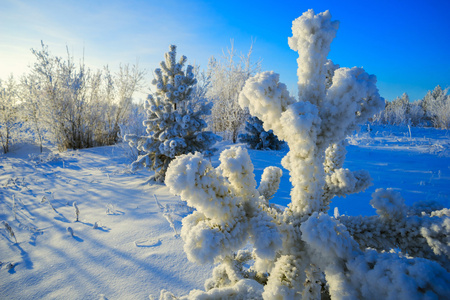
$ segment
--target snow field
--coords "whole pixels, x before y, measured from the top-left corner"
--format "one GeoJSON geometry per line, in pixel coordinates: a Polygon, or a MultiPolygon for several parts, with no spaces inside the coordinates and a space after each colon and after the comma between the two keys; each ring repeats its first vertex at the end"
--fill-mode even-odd
{"type": "MultiPolygon", "coordinates": [[[[38,150],[25,144],[22,149],[16,147],[11,154],[0,156],[0,221],[7,221],[17,237],[17,244],[0,223],[0,289],[5,299],[96,299],[103,295],[107,299],[147,299],[149,295],[159,296],[160,290],[165,289],[177,295],[185,295],[192,289],[203,289],[204,282],[211,276],[212,265],[197,265],[188,261],[183,249],[183,241],[175,233],[168,220],[172,219],[176,232],[180,234],[182,217],[190,213],[189,208],[176,197],[171,195],[167,186],[147,183],[150,173],[146,171],[130,172],[130,162],[123,147],[117,146],[93,148],[62,153],[46,152],[29,156],[29,151],[38,150]],[[75,222],[74,200],[80,210],[80,222],[75,222]],[[68,226],[73,230],[73,238],[67,230],[68,226]],[[15,265],[9,270],[8,263],[15,265]]],[[[375,184],[363,193],[333,198],[329,214],[333,216],[334,208],[338,207],[340,214],[353,215],[375,215],[375,209],[368,204],[375,189],[391,187],[400,192],[408,205],[421,200],[435,200],[449,208],[450,183],[449,133],[443,130],[412,128],[412,139],[407,128],[374,126],[370,132],[364,130],[346,139],[349,143],[345,167],[353,170],[362,169],[369,171],[375,184]]],[[[254,166],[255,180],[259,182],[265,166],[276,166],[282,168],[281,161],[288,149],[278,151],[248,150],[254,166]]],[[[283,169],[279,190],[271,201],[285,207],[290,200],[290,186],[288,170],[283,169]]],[[[232,146],[228,141],[216,145],[220,150],[211,158],[212,166],[218,167],[220,152],[232,146]]]]}
{"type": "Polygon", "coordinates": [[[190,211],[175,197],[169,195],[167,187],[160,185],[146,185],[146,172],[132,174],[128,171],[129,165],[118,146],[96,148],[59,154],[57,160],[37,164],[26,158],[2,157],[2,167],[0,171],[1,194],[0,201],[0,219],[8,222],[14,230],[18,243],[14,243],[5,230],[1,229],[0,258],[2,265],[0,272],[0,289],[5,299],[96,299],[101,293],[108,299],[145,299],[151,294],[159,295],[159,290],[165,288],[177,293],[201,287],[209,274],[210,266],[198,266],[188,261],[182,249],[182,240],[176,236],[167,219],[172,219],[176,230],[180,231],[182,217],[190,211]],[[76,222],[75,208],[71,205],[76,200],[80,213],[80,221],[76,222]],[[158,195],[158,199],[164,208],[162,213],[152,194],[158,195]],[[16,221],[14,217],[12,198],[15,198],[16,221]],[[15,266],[7,271],[6,263],[11,263],[15,266]],[[72,228],[73,236],[67,231],[72,228]],[[43,196],[48,199],[42,203],[43,196]],[[54,211],[48,201],[54,206],[54,211]]]}

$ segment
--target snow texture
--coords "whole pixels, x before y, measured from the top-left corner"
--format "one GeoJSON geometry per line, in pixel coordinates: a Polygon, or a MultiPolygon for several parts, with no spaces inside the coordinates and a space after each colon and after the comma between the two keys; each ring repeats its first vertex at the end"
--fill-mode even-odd
{"type": "MultiPolygon", "coordinates": [[[[224,282],[232,289],[237,279],[250,278],[262,288],[266,285],[268,273],[276,263],[269,259],[253,260],[252,250],[238,252],[227,264],[213,273],[211,264],[197,265],[188,261],[183,249],[183,240],[176,237],[163,213],[170,213],[177,231],[181,232],[181,218],[193,212],[176,196],[171,195],[167,187],[160,185],[142,185],[148,175],[144,169],[131,174],[128,169],[129,161],[125,153],[127,145],[110,146],[57,153],[45,148],[41,155],[38,146],[20,144],[6,155],[0,155],[0,208],[0,219],[7,222],[17,238],[11,237],[4,224],[0,224],[0,289],[4,299],[62,298],[97,299],[101,293],[108,299],[148,299],[149,294],[158,299],[161,289],[167,289],[176,296],[188,295],[190,290],[213,292],[224,282]],[[81,211],[79,222],[75,222],[74,200],[81,211]],[[76,234],[72,239],[66,229],[69,225],[76,234]],[[50,201],[57,212],[45,201],[40,203],[44,196],[50,201]],[[162,211],[154,199],[153,194],[157,195],[162,211]],[[252,272],[247,269],[251,264],[252,272]]],[[[408,216],[415,219],[425,211],[428,219],[437,220],[448,214],[450,168],[450,156],[442,156],[442,152],[428,152],[431,145],[448,143],[448,138],[442,130],[413,127],[411,140],[407,128],[376,125],[370,133],[363,130],[347,139],[354,141],[347,147],[348,153],[343,167],[351,169],[361,168],[369,170],[376,188],[390,183],[404,197],[408,216]],[[421,199],[429,200],[411,205],[421,199]]],[[[375,186],[362,193],[349,195],[345,198],[333,198],[329,215],[339,205],[340,219],[360,245],[365,245],[359,239],[367,234],[367,241],[386,241],[385,233],[399,229],[393,242],[402,241],[405,232],[415,233],[407,239],[411,249],[427,249],[428,255],[436,256],[428,246],[426,239],[417,235],[421,227],[418,223],[407,228],[394,223],[389,227],[380,222],[360,223],[378,216],[360,217],[374,215],[376,210],[369,205],[375,186]],[[359,236],[344,220],[351,217],[358,224],[359,236]],[[371,223],[379,227],[380,236],[369,237],[371,223]]],[[[288,204],[290,186],[288,171],[282,168],[280,161],[289,149],[285,148],[279,151],[248,150],[254,169],[255,179],[259,183],[267,165],[275,165],[283,170],[278,190],[270,201],[275,207],[283,208],[288,204]]],[[[299,272],[305,280],[308,273],[309,286],[308,290],[324,280],[321,270],[304,267],[305,272],[299,272]]],[[[218,153],[210,158],[213,168],[220,164],[218,153]]],[[[226,150],[233,145],[229,142],[222,142],[216,146],[226,150]]],[[[378,251],[389,251],[393,245],[386,243],[387,250],[376,248],[373,242],[372,248],[378,251]]],[[[431,230],[433,240],[441,234],[431,230]]],[[[441,246],[449,243],[440,238],[441,246]]]]}

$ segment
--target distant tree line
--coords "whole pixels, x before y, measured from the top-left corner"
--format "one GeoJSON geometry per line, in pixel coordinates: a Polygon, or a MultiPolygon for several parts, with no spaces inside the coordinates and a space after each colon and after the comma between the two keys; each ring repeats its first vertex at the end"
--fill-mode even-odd
{"type": "MultiPolygon", "coordinates": [[[[112,73],[107,65],[101,70],[93,70],[86,66],[83,60],[76,64],[68,50],[66,58],[56,56],[50,53],[46,45],[42,42],[39,50],[32,49],[35,60],[28,72],[17,79],[11,76],[5,80],[0,80],[0,143],[4,153],[8,152],[13,142],[23,138],[25,132],[31,132],[36,143],[42,148],[45,141],[53,143],[60,151],[116,144],[124,133],[140,135],[145,134],[142,124],[146,117],[143,105],[132,101],[133,93],[143,89],[145,72],[139,69],[137,65],[120,65],[117,72],[112,73]]],[[[237,98],[248,78],[261,71],[260,61],[254,61],[252,57],[253,43],[247,54],[238,55],[232,43],[220,59],[211,56],[207,69],[202,71],[195,65],[193,70],[197,83],[192,92],[191,106],[195,109],[207,102],[212,102],[211,115],[206,116],[207,129],[234,143],[238,141],[239,133],[244,131],[245,122],[251,118],[250,114],[239,106],[237,98]]],[[[428,92],[423,99],[411,102],[406,93],[392,101],[385,101],[385,109],[372,118],[373,123],[396,125],[429,126],[445,129],[450,129],[450,101],[449,88],[443,89],[438,85],[434,90],[428,92]]]]}
{"type": "Polygon", "coordinates": [[[406,93],[390,102],[386,101],[384,110],[374,116],[373,121],[377,123],[395,125],[405,125],[433,127],[443,129],[450,129],[450,101],[449,88],[443,89],[438,84],[433,91],[428,91],[424,98],[410,103],[409,97],[406,93]]]}
{"type": "MultiPolygon", "coordinates": [[[[25,133],[30,133],[36,144],[42,149],[46,141],[56,145],[60,151],[115,144],[124,133],[145,134],[142,124],[146,117],[143,105],[131,101],[134,93],[143,89],[145,72],[139,69],[137,65],[121,65],[117,73],[112,73],[107,65],[101,70],[91,70],[84,62],[84,58],[77,64],[68,50],[65,58],[54,55],[49,51],[48,46],[42,42],[39,50],[32,49],[35,60],[27,73],[18,78],[12,75],[5,80],[0,79],[0,141],[4,154],[9,151],[12,144],[19,140],[24,139],[25,133]]],[[[214,103],[210,115],[206,117],[207,129],[235,143],[250,115],[238,105],[238,96],[247,79],[260,70],[260,61],[254,62],[251,57],[253,44],[247,54],[238,55],[232,43],[220,59],[211,56],[207,69],[200,72],[200,66],[195,66],[193,71],[198,81],[192,93],[191,106],[195,108],[209,102],[214,103]]]]}

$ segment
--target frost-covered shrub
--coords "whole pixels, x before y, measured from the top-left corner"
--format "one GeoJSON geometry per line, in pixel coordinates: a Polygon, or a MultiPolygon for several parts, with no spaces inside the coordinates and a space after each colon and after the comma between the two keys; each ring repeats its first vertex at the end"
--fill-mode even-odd
{"type": "Polygon", "coordinates": [[[262,121],[256,117],[250,117],[248,121],[246,121],[245,129],[247,133],[239,135],[239,141],[245,143],[249,145],[251,149],[258,149],[256,150],[266,149],[279,150],[284,144],[284,142],[279,140],[274,134],[272,130],[266,131],[264,130],[262,121]]]}
{"type": "Polygon", "coordinates": [[[448,95],[449,88],[443,89],[438,84],[433,91],[428,91],[423,99],[412,102],[409,101],[409,97],[406,93],[390,102],[386,101],[385,108],[383,111],[378,113],[373,116],[372,120],[376,123],[395,125],[431,126],[438,128],[446,129],[450,128],[450,95],[448,95]]]}
{"type": "MultiPolygon", "coordinates": [[[[235,147],[221,153],[219,166],[215,168],[199,153],[182,156],[172,162],[167,172],[166,185],[197,211],[184,219],[181,236],[185,242],[184,250],[191,261],[202,263],[220,262],[205,285],[205,291],[196,290],[181,299],[301,299],[427,299],[448,297],[450,284],[449,265],[449,223],[448,210],[417,212],[423,207],[407,208],[399,194],[391,190],[377,189],[371,202],[379,215],[371,217],[331,217],[327,213],[331,199],[337,195],[345,195],[363,190],[370,185],[370,176],[364,171],[353,172],[342,168],[346,153],[343,140],[359,124],[363,123],[383,107],[383,99],[379,96],[375,76],[367,74],[362,68],[341,68],[326,59],[331,43],[338,29],[338,22],[332,20],[328,11],[317,15],[310,9],[292,23],[293,36],[289,40],[290,47],[298,52],[299,101],[289,95],[285,85],[279,82],[279,75],[272,72],[264,72],[248,80],[240,95],[240,104],[249,108],[250,113],[263,121],[265,130],[272,129],[277,136],[288,143],[290,151],[282,161],[282,165],[289,170],[293,187],[291,191],[291,203],[283,210],[271,205],[269,199],[275,194],[282,171],[272,167],[265,171],[259,189],[254,179],[253,166],[246,150],[235,147]],[[241,250],[249,244],[253,246],[252,252],[241,250]]],[[[160,296],[165,299],[173,296],[165,290],[160,296]]]]}
{"type": "Polygon", "coordinates": [[[97,146],[112,145],[119,141],[120,126],[127,123],[132,103],[133,94],[140,89],[144,73],[137,66],[121,65],[117,73],[113,75],[106,66],[103,70],[93,71],[83,63],[77,65],[69,52],[67,59],[53,55],[49,51],[47,46],[42,43],[42,50],[31,50],[36,59],[28,74],[22,77],[21,84],[21,97],[24,116],[35,134],[36,138],[40,145],[41,151],[45,133],[58,146],[59,150],[88,148],[97,146]]]}
{"type": "Polygon", "coordinates": [[[197,151],[202,151],[206,154],[211,154],[211,146],[221,138],[209,131],[202,131],[207,125],[202,116],[210,113],[212,103],[200,103],[198,110],[194,111],[191,106],[193,87],[196,83],[192,65],[183,68],[187,60],[186,56],[181,56],[180,60],[176,62],[176,46],[171,45],[165,56],[165,60],[160,63],[160,68],[155,69],[155,78],[152,83],[156,86],[156,91],[153,95],[149,95],[144,105],[147,112],[147,118],[142,124],[147,127],[148,136],[139,136],[135,134],[125,135],[125,140],[132,146],[143,152],[132,165],[133,170],[143,166],[155,171],[154,181],[163,182],[168,165],[176,156],[197,151]]]}
{"type": "Polygon", "coordinates": [[[13,77],[11,75],[6,82],[2,82],[0,79],[0,143],[4,154],[5,153],[9,152],[13,140],[14,132],[14,128],[18,127],[19,119],[19,114],[18,105],[19,100],[18,93],[18,86],[13,77]]]}
{"type": "Polygon", "coordinates": [[[398,97],[392,101],[387,103],[385,107],[385,112],[384,110],[386,122],[388,124],[397,125],[406,124],[408,119],[409,100],[409,96],[405,93],[401,96],[403,97],[398,97]]]}
{"type": "Polygon", "coordinates": [[[248,117],[248,111],[241,108],[238,102],[239,95],[247,79],[256,73],[260,71],[260,61],[254,62],[251,57],[253,49],[253,43],[247,54],[238,56],[236,51],[232,42],[230,47],[221,59],[211,57],[209,61],[207,74],[210,80],[206,95],[214,104],[209,122],[210,127],[214,133],[220,134],[225,139],[232,140],[233,144],[237,142],[239,133],[248,117]]]}
{"type": "Polygon", "coordinates": [[[442,89],[438,84],[433,91],[428,91],[428,92],[422,101],[424,109],[426,112],[427,117],[431,119],[432,124],[437,128],[448,129],[450,128],[450,96],[448,93],[450,88],[442,89]]]}

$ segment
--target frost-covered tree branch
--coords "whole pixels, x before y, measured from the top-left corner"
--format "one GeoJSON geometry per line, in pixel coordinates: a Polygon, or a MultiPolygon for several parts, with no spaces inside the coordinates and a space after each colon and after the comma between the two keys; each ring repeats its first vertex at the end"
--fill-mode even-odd
{"type": "Polygon", "coordinates": [[[281,139],[287,142],[290,150],[281,162],[289,172],[292,184],[291,203],[283,210],[270,205],[270,199],[275,194],[281,174],[279,169],[266,168],[260,186],[256,188],[252,164],[245,150],[235,147],[221,153],[219,167],[215,168],[198,153],[179,157],[168,168],[166,185],[197,211],[183,220],[182,236],[189,259],[200,263],[221,262],[205,286],[205,291],[193,291],[182,299],[233,297],[240,299],[318,299],[322,298],[343,299],[419,299],[448,297],[450,284],[448,231],[450,223],[447,210],[437,206],[410,208],[406,207],[400,195],[390,190],[379,189],[373,194],[371,203],[377,210],[377,217],[332,217],[327,214],[331,200],[336,196],[343,196],[365,190],[371,183],[369,174],[364,171],[351,171],[342,167],[346,154],[344,140],[354,129],[383,108],[384,104],[376,86],[376,76],[367,74],[362,68],[342,68],[327,59],[331,42],[337,34],[338,22],[331,20],[330,12],[316,14],[310,9],[292,23],[293,36],[289,40],[290,47],[298,53],[299,100],[291,97],[284,84],[279,81],[279,75],[273,72],[263,72],[248,79],[239,97],[239,103],[264,122],[264,130],[271,130],[281,139]],[[249,243],[253,246],[253,251],[244,255],[240,250],[249,243]],[[241,262],[250,260],[254,262],[246,267],[241,262]]]}

